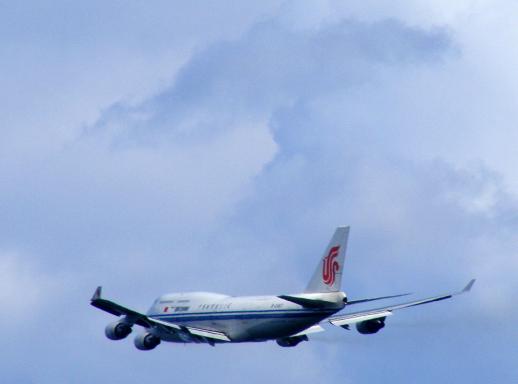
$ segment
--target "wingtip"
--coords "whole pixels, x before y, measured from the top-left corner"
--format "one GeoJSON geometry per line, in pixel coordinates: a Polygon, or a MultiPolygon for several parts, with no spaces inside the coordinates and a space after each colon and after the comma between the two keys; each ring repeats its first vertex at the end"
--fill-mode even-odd
{"type": "Polygon", "coordinates": [[[467,285],[466,285],[462,291],[463,292],[469,292],[473,286],[476,280],[477,279],[471,279],[467,285]]]}
{"type": "Polygon", "coordinates": [[[93,301],[97,300],[101,298],[102,288],[101,286],[98,286],[95,291],[91,299],[91,301],[93,301]]]}

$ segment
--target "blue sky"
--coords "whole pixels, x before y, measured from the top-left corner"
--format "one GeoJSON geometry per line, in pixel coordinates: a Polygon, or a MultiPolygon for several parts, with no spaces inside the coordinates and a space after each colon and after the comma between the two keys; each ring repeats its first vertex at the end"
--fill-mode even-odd
{"type": "Polygon", "coordinates": [[[222,381],[229,383],[277,381],[368,383],[381,381],[434,383],[445,380],[463,383],[510,382],[518,380],[515,351],[518,334],[511,320],[518,314],[512,300],[517,290],[518,176],[515,165],[518,158],[518,91],[517,5],[510,1],[416,1],[329,1],[193,2],[75,3],[60,1],[2,5],[0,15],[0,82],[0,287],[2,351],[0,365],[3,382],[20,383],[140,382],[151,379],[181,382],[222,381]],[[274,343],[217,346],[163,344],[150,354],[135,350],[130,339],[115,343],[104,338],[103,327],[113,318],[87,305],[94,288],[102,283],[106,295],[142,311],[162,292],[205,290],[233,294],[278,294],[303,290],[335,226],[348,223],[352,227],[343,288],[352,298],[412,291],[424,295],[458,289],[474,276],[479,280],[471,293],[458,299],[404,311],[389,319],[385,330],[370,337],[333,328],[294,349],[281,349],[274,343]]]}

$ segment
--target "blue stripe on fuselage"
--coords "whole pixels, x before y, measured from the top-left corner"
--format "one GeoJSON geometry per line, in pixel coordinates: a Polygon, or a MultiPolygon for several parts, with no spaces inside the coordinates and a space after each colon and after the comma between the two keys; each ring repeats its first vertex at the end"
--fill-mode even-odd
{"type": "Polygon", "coordinates": [[[300,310],[296,309],[294,310],[272,311],[273,310],[253,311],[240,311],[218,312],[211,312],[205,313],[201,312],[193,313],[171,314],[149,315],[153,318],[159,318],[166,321],[171,322],[196,321],[213,320],[257,319],[280,318],[314,317],[326,317],[337,311],[335,310],[300,310]]]}

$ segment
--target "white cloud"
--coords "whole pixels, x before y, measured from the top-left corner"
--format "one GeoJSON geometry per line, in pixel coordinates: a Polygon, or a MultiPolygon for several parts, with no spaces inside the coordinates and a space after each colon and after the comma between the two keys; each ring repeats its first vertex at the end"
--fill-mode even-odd
{"type": "Polygon", "coordinates": [[[15,325],[27,317],[27,315],[37,313],[43,309],[51,300],[55,299],[54,294],[59,283],[37,267],[32,259],[16,253],[2,251],[0,254],[0,305],[4,314],[0,320],[3,325],[15,325]]]}

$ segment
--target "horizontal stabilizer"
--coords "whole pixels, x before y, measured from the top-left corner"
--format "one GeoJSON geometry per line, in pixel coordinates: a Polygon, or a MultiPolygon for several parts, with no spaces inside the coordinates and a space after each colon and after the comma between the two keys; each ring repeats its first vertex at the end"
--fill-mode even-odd
{"type": "Polygon", "coordinates": [[[318,299],[313,299],[295,296],[283,295],[277,296],[282,299],[302,306],[306,308],[323,308],[334,305],[334,303],[332,302],[327,301],[318,299]]]}
{"type": "Polygon", "coordinates": [[[363,299],[353,300],[349,300],[345,303],[348,305],[364,303],[373,301],[386,299],[395,298],[399,297],[406,296],[410,295],[412,293],[403,293],[405,294],[400,294],[387,296],[372,298],[363,299]]]}

